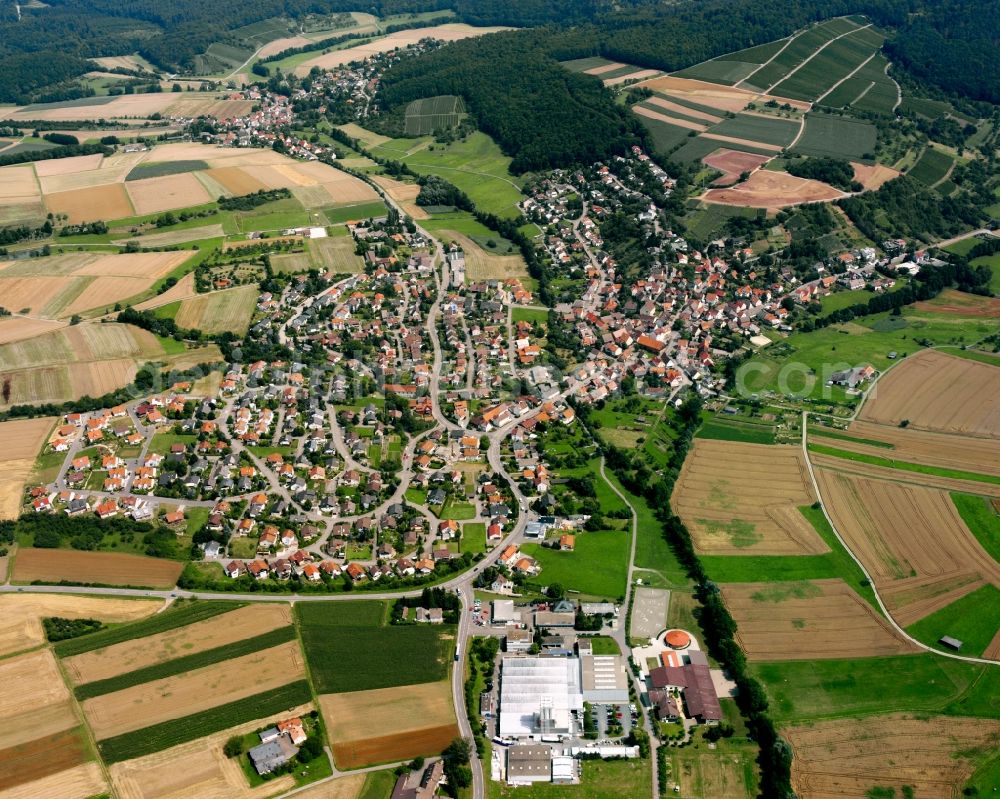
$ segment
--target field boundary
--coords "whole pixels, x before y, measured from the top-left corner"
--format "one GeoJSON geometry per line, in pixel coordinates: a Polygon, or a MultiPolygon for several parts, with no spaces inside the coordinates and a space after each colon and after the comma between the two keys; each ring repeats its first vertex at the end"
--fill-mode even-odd
{"type": "Polygon", "coordinates": [[[838,540],[860,569],[869,583],[880,609],[895,631],[923,651],[955,660],[981,665],[1000,666],[1000,661],[984,658],[957,654],[934,649],[910,635],[895,619],[886,606],[879,592],[874,579],[862,562],[849,547],[830,516],[824,503],[809,455],[807,430],[808,422],[808,411],[802,411],[802,448],[807,470],[822,511],[838,540]]]}

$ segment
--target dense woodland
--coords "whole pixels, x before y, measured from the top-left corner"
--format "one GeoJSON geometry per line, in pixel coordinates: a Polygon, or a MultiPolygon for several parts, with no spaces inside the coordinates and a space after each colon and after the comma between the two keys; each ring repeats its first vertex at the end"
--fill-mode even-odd
{"type": "MultiPolygon", "coordinates": [[[[841,14],[867,14],[878,24],[898,32],[887,47],[892,57],[923,81],[975,99],[1000,101],[1000,59],[995,58],[1000,37],[1000,5],[993,0],[788,0],[777,5],[769,0],[704,0],[665,5],[657,0],[372,0],[363,9],[382,16],[412,11],[453,10],[461,20],[474,24],[505,24],[520,27],[551,25],[548,50],[571,56],[597,55],[671,71],[740,48],[777,39],[813,21],[841,14]]],[[[79,94],[71,79],[88,70],[84,58],[137,52],[170,72],[192,67],[193,59],[215,42],[247,45],[237,28],[267,19],[359,10],[357,0],[222,0],[209,4],[183,0],[54,0],[42,7],[22,9],[22,19],[17,21],[12,4],[0,8],[0,71],[7,79],[0,87],[0,102],[79,94]]],[[[523,65],[508,63],[506,69],[514,73],[523,65]]]]}

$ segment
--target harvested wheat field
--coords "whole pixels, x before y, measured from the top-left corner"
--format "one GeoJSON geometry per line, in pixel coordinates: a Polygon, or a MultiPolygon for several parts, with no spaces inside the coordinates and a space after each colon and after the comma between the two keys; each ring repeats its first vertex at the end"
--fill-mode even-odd
{"type": "Polygon", "coordinates": [[[77,270],[75,274],[102,277],[143,278],[152,281],[164,276],[191,257],[191,252],[151,252],[149,253],[130,253],[105,255],[77,270]]]}
{"type": "Polygon", "coordinates": [[[932,488],[971,494],[978,494],[989,497],[1000,498],[1000,485],[980,481],[966,480],[898,470],[890,467],[877,466],[833,456],[810,453],[810,460],[814,467],[819,467],[832,472],[891,481],[903,485],[932,488]]]}
{"type": "Polygon", "coordinates": [[[63,175],[100,169],[104,156],[99,153],[60,159],[53,159],[46,161],[39,161],[34,164],[36,175],[40,178],[63,175]]]}
{"type": "Polygon", "coordinates": [[[14,312],[41,314],[54,303],[58,305],[59,296],[69,289],[72,278],[58,277],[7,277],[0,273],[0,294],[8,309],[14,312]]]}
{"type": "Polygon", "coordinates": [[[324,783],[317,784],[303,790],[296,795],[296,799],[356,799],[360,794],[365,782],[366,774],[353,774],[348,776],[342,776],[324,783]]]}
{"type": "Polygon", "coordinates": [[[71,172],[44,177],[39,180],[44,196],[74,191],[92,190],[123,182],[131,167],[115,160],[111,157],[104,160],[100,168],[92,170],[71,172]]]}
{"type": "Polygon", "coordinates": [[[100,768],[95,761],[78,765],[72,768],[0,791],[0,799],[39,799],[39,797],[52,797],[56,799],[86,799],[103,794],[107,790],[107,786],[100,768]]]}
{"type": "Polygon", "coordinates": [[[817,436],[810,439],[816,443],[834,446],[839,449],[907,462],[923,463],[951,469],[987,474],[1000,475],[1000,441],[992,439],[982,439],[921,430],[856,421],[847,429],[849,435],[868,440],[884,442],[893,445],[891,449],[839,439],[833,439],[817,436]]]}
{"type": "Polygon", "coordinates": [[[314,65],[322,69],[331,69],[351,62],[364,60],[374,55],[405,47],[427,37],[449,42],[510,29],[505,27],[475,27],[462,23],[447,23],[440,25],[412,30],[399,31],[369,42],[345,49],[332,51],[304,62],[295,68],[295,75],[302,77],[308,74],[314,65]]]}
{"type": "Polygon", "coordinates": [[[348,274],[359,273],[364,270],[364,259],[356,254],[353,237],[328,237],[318,239],[310,239],[306,245],[309,251],[321,268],[337,273],[344,273],[348,274]]]}
{"type": "Polygon", "coordinates": [[[62,664],[75,684],[82,684],[105,679],[162,662],[255,637],[291,623],[290,606],[283,603],[260,603],[233,610],[223,614],[173,630],[124,642],[64,659],[62,664]]]}
{"type": "Polygon", "coordinates": [[[128,357],[152,357],[162,354],[162,348],[157,339],[149,332],[132,326],[115,323],[82,323],[74,326],[63,327],[32,339],[0,346],[0,370],[35,367],[45,365],[128,357]]]}
{"type": "Polygon", "coordinates": [[[1000,437],[1000,367],[947,355],[935,350],[924,350],[907,358],[881,378],[865,403],[858,419],[897,426],[903,419],[908,419],[911,427],[936,431],[986,437],[1000,437]]]}
{"type": "Polygon", "coordinates": [[[63,681],[51,651],[44,649],[0,661],[0,745],[0,749],[6,749],[78,726],[79,722],[71,704],[69,692],[63,681]]]}
{"type": "Polygon", "coordinates": [[[522,255],[495,255],[488,252],[462,233],[451,230],[438,230],[437,235],[442,241],[458,243],[465,255],[467,280],[472,281],[490,279],[502,279],[527,276],[527,267],[522,255]]]}
{"type": "Polygon", "coordinates": [[[914,310],[923,313],[974,318],[996,319],[1000,317],[1000,298],[974,295],[951,289],[945,289],[938,296],[931,300],[915,303],[914,310]]]}
{"type": "Polygon", "coordinates": [[[22,548],[17,553],[12,580],[16,582],[28,583],[33,581],[54,582],[69,580],[80,583],[95,583],[111,585],[127,585],[169,588],[175,585],[183,566],[179,562],[122,553],[22,548]]]}
{"type": "Polygon", "coordinates": [[[337,765],[342,768],[351,768],[433,754],[439,751],[458,734],[449,682],[444,681],[439,682],[320,696],[320,707],[326,721],[337,765]]]}
{"type": "Polygon", "coordinates": [[[615,77],[603,79],[603,84],[608,87],[619,85],[628,81],[639,81],[653,77],[657,75],[662,74],[662,70],[652,69],[638,69],[634,72],[615,77]]]}
{"type": "Polygon", "coordinates": [[[177,675],[134,686],[84,701],[82,707],[96,738],[100,740],[189,715],[266,691],[302,678],[304,674],[304,665],[298,640],[177,675]]]}
{"type": "Polygon", "coordinates": [[[813,503],[814,497],[800,448],[792,446],[773,446],[704,439],[695,439],[691,452],[686,460],[673,494],[674,509],[690,529],[696,550],[708,554],[785,555],[817,554],[829,551],[826,545],[798,508],[813,503]]]}
{"type": "Polygon", "coordinates": [[[11,122],[44,121],[80,121],[96,119],[148,118],[155,114],[195,117],[203,113],[219,117],[247,114],[253,104],[248,101],[224,99],[224,94],[191,93],[187,95],[165,92],[122,95],[109,99],[105,97],[94,97],[92,103],[68,106],[58,103],[6,108],[0,109],[0,118],[11,122]]]}
{"type": "Polygon", "coordinates": [[[233,332],[239,334],[245,333],[252,317],[259,294],[258,287],[249,285],[198,295],[194,298],[182,300],[174,321],[181,327],[187,329],[197,329],[207,333],[233,332]]]}
{"type": "Polygon", "coordinates": [[[106,185],[60,192],[45,195],[45,204],[49,212],[67,214],[69,223],[78,223],[119,219],[132,216],[135,212],[123,185],[118,183],[112,183],[106,185]]]}
{"type": "MultiPolygon", "coordinates": [[[[842,192],[822,182],[800,178],[785,173],[762,170],[753,173],[747,181],[728,188],[709,189],[699,199],[709,203],[771,209],[777,209],[793,205],[815,202],[828,202],[844,196],[842,192]]],[[[706,134],[704,138],[725,139],[711,134],[706,134]]],[[[747,142],[759,147],[757,143],[747,142]]]]}
{"type": "Polygon", "coordinates": [[[934,717],[893,714],[886,715],[815,722],[782,730],[793,748],[792,777],[793,788],[801,799],[865,799],[876,784],[900,792],[909,785],[913,796],[922,799],[955,797],[974,770],[974,761],[1000,746],[1000,721],[939,716],[934,717]]]}
{"type": "Polygon", "coordinates": [[[160,600],[137,600],[51,594],[10,594],[0,597],[0,615],[6,621],[0,632],[0,657],[43,644],[45,639],[41,618],[53,616],[73,619],[92,618],[107,622],[124,622],[143,618],[160,610],[165,604],[160,600]]]}
{"type": "Polygon", "coordinates": [[[240,167],[228,166],[209,169],[205,172],[207,176],[219,184],[227,191],[234,195],[243,195],[259,191],[265,188],[264,184],[250,175],[240,167]]]}
{"type": "Polygon", "coordinates": [[[0,169],[0,202],[11,204],[29,201],[37,201],[40,196],[40,189],[31,164],[10,166],[0,169]]]}
{"type": "Polygon", "coordinates": [[[0,346],[28,339],[34,338],[59,329],[65,326],[66,322],[28,317],[12,317],[0,318],[0,346]]]}
{"type": "Polygon", "coordinates": [[[12,519],[17,517],[20,511],[26,482],[33,470],[35,461],[56,421],[51,417],[0,422],[0,440],[4,445],[3,467],[0,471],[0,519],[12,519]]]}
{"type": "Polygon", "coordinates": [[[143,294],[150,286],[152,281],[147,278],[99,277],[88,281],[86,285],[73,300],[61,308],[59,315],[65,317],[82,314],[88,311],[112,312],[115,304],[143,294]]]}
{"type": "Polygon", "coordinates": [[[986,584],[978,572],[956,572],[943,575],[917,576],[894,581],[884,587],[880,592],[884,603],[893,617],[902,626],[906,627],[973,592],[986,584]]]}
{"type": "Polygon", "coordinates": [[[152,214],[170,210],[208,203],[213,199],[203,185],[192,172],[132,181],[125,184],[129,195],[135,207],[135,212],[140,215],[152,214]]]}
{"type": "Polygon", "coordinates": [[[876,190],[889,181],[900,176],[900,172],[882,164],[868,165],[856,162],[851,162],[854,172],[854,179],[861,183],[865,190],[876,190]]]}
{"type": "Polygon", "coordinates": [[[952,592],[931,588],[940,583],[974,575],[1000,587],[1000,564],[996,563],[968,530],[946,491],[854,476],[817,468],[816,474],[823,500],[831,519],[850,549],[863,563],[881,592],[891,599],[894,617],[909,624],[918,611],[921,617],[948,604],[954,597],[952,592]],[[927,579],[926,591],[918,591],[912,578],[927,579]],[[907,606],[915,604],[920,610],[907,612],[907,606]]]}
{"type": "Polygon", "coordinates": [[[800,660],[894,655],[917,651],[841,579],[829,579],[788,583],[760,583],[726,584],[722,586],[723,597],[738,626],[737,639],[750,660],[800,660]]]}
{"type": "Polygon", "coordinates": [[[373,148],[392,140],[392,139],[361,127],[355,123],[348,123],[343,125],[338,126],[338,128],[352,137],[362,142],[366,148],[373,148]]]}
{"type": "Polygon", "coordinates": [[[146,310],[162,306],[180,300],[196,297],[198,293],[195,286],[195,277],[193,272],[189,272],[182,277],[170,288],[166,291],[134,306],[135,310],[146,310]]]}
{"type": "MultiPolygon", "coordinates": [[[[304,705],[277,716],[257,720],[165,750],[128,761],[112,764],[109,768],[110,777],[119,799],[229,799],[256,799],[283,793],[294,786],[293,775],[280,776],[251,789],[238,760],[225,757],[223,753],[224,744],[231,736],[247,734],[286,718],[308,714],[312,710],[312,705],[304,705]]],[[[344,799],[354,799],[349,795],[344,799]]]]}

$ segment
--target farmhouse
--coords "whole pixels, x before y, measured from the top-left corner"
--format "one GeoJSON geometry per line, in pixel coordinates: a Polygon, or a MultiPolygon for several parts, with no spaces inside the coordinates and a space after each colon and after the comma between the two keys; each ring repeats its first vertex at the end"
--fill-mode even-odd
{"type": "Polygon", "coordinates": [[[282,735],[250,749],[248,753],[250,759],[258,774],[263,775],[268,774],[286,763],[297,754],[298,750],[291,742],[288,737],[282,735]]]}
{"type": "Polygon", "coordinates": [[[688,662],[681,666],[662,666],[651,670],[649,674],[650,687],[655,691],[671,688],[680,689],[689,717],[703,723],[712,724],[718,723],[722,718],[722,711],[711,676],[707,659],[703,652],[691,649],[686,654],[688,662]]]}

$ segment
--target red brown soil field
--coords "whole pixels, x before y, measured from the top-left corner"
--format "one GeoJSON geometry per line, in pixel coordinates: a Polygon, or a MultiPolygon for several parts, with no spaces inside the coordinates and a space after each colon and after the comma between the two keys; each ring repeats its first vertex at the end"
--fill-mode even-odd
{"type": "Polygon", "coordinates": [[[421,755],[428,755],[442,751],[459,734],[457,724],[422,729],[405,733],[338,744],[332,747],[336,765],[341,769],[350,769],[378,763],[408,760],[421,755]]]}
{"type": "Polygon", "coordinates": [[[24,548],[18,550],[12,580],[18,582],[31,582],[37,580],[45,582],[57,582],[64,580],[82,583],[95,583],[115,585],[129,585],[168,588],[175,585],[182,569],[180,562],[121,553],[87,552],[69,550],[24,548]]]}
{"type": "Polygon", "coordinates": [[[731,188],[711,189],[704,193],[699,199],[712,203],[760,208],[775,209],[803,203],[832,201],[845,195],[838,190],[818,181],[799,178],[784,173],[761,170],[752,174],[748,180],[731,188]]]}
{"type": "Polygon", "coordinates": [[[66,730],[54,734],[33,740],[0,751],[0,791],[5,789],[51,775],[78,765],[87,759],[86,746],[78,730],[66,730]]]}
{"type": "Polygon", "coordinates": [[[771,159],[767,156],[759,155],[728,149],[721,149],[701,159],[703,163],[724,173],[723,177],[712,183],[719,186],[730,185],[737,182],[741,174],[745,172],[752,172],[765,164],[771,159]]]}
{"type": "Polygon", "coordinates": [[[887,182],[899,176],[900,172],[889,167],[880,164],[872,165],[868,165],[855,162],[851,162],[854,172],[854,179],[861,183],[866,190],[871,190],[878,189],[887,182]]]}
{"type": "Polygon", "coordinates": [[[914,307],[917,311],[928,313],[938,313],[956,316],[995,319],[1000,317],[1000,298],[973,295],[950,289],[946,289],[937,297],[932,300],[915,303],[914,307]]]}

